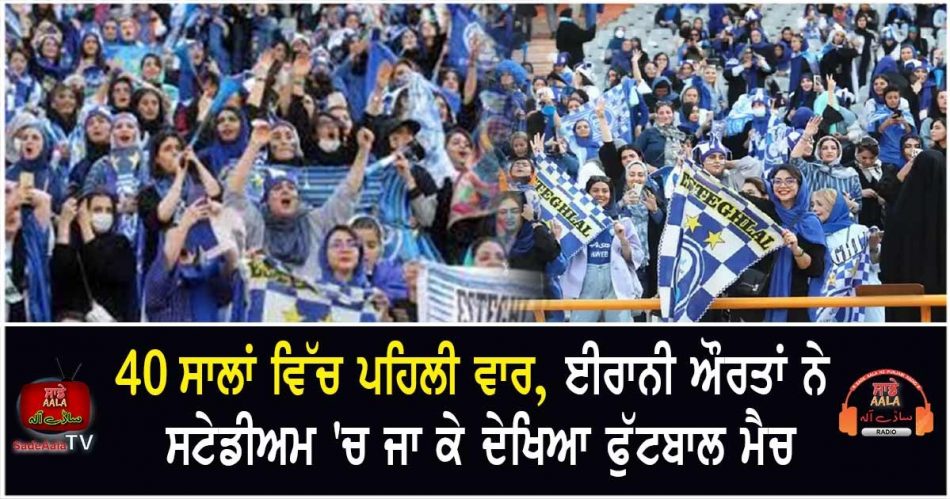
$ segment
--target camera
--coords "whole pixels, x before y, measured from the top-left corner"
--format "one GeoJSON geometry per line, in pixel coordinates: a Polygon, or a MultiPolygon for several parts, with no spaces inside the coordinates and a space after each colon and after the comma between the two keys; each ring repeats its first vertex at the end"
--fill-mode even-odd
{"type": "Polygon", "coordinates": [[[419,163],[424,160],[426,155],[425,150],[421,144],[416,140],[414,139],[400,150],[410,163],[419,163]]]}

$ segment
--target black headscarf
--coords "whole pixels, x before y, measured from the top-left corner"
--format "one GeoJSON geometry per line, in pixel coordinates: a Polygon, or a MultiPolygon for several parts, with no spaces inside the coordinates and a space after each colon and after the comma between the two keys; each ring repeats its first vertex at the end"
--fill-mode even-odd
{"type": "MultiPolygon", "coordinates": [[[[942,294],[946,292],[946,159],[944,154],[935,150],[926,150],[918,155],[893,207],[889,213],[881,257],[882,281],[886,283],[922,283],[927,294],[942,294]]],[[[910,317],[902,317],[898,320],[915,320],[916,309],[910,317]]],[[[943,321],[935,315],[934,321],[943,321]]]]}

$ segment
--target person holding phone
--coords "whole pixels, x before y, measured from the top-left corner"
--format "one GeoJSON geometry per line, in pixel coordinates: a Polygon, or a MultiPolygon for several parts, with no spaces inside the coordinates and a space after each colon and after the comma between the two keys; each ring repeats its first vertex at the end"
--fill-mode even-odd
{"type": "Polygon", "coordinates": [[[640,161],[632,161],[625,167],[626,173],[623,194],[619,202],[623,212],[629,216],[632,221],[646,258],[636,272],[644,290],[643,296],[652,297],[656,295],[657,285],[657,276],[656,272],[657,252],[665,221],[665,207],[666,203],[659,185],[650,177],[647,165],[640,161]]]}
{"type": "Polygon", "coordinates": [[[899,165],[906,163],[902,159],[901,140],[904,135],[916,131],[914,119],[907,108],[902,106],[902,102],[900,89],[894,86],[888,86],[882,93],[884,97],[885,106],[878,105],[874,111],[868,118],[867,132],[873,136],[877,136],[880,144],[880,157],[883,162],[899,165]]]}
{"type": "Polygon", "coordinates": [[[52,319],[47,255],[50,236],[49,232],[52,214],[51,196],[40,189],[19,186],[16,182],[7,181],[5,191],[5,267],[6,273],[5,290],[5,320],[9,322],[48,322],[52,319]]]}
{"type": "Polygon", "coordinates": [[[42,122],[36,120],[32,120],[17,130],[12,146],[16,148],[18,153],[18,159],[12,166],[7,168],[5,176],[8,181],[18,182],[23,191],[28,192],[35,188],[50,194],[54,210],[58,207],[64,196],[63,178],[52,168],[51,161],[53,148],[51,139],[45,131],[42,122]]]}

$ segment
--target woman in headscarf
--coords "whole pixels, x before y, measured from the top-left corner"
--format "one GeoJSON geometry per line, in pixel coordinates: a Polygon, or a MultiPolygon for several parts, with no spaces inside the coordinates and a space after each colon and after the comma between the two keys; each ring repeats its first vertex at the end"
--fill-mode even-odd
{"type": "Polygon", "coordinates": [[[823,48],[820,68],[823,75],[827,77],[833,77],[835,81],[839,82],[842,88],[846,88],[853,93],[857,92],[856,84],[853,77],[855,72],[855,58],[860,54],[855,48],[864,38],[851,39],[844,29],[837,25],[829,34],[827,42],[823,48]]]}
{"type": "Polygon", "coordinates": [[[193,236],[194,231],[202,230],[202,223],[207,223],[212,211],[211,202],[204,198],[200,198],[186,208],[175,226],[167,230],[163,236],[164,242],[151,265],[145,279],[144,297],[146,319],[151,322],[219,322],[223,320],[222,309],[232,301],[238,256],[237,248],[233,248],[216,257],[207,258],[193,236]]]}
{"type": "Polygon", "coordinates": [[[129,238],[132,243],[136,246],[136,235],[138,230],[137,199],[140,188],[147,183],[149,174],[140,140],[140,133],[136,117],[129,113],[119,113],[113,120],[111,145],[110,152],[93,164],[85,179],[82,193],[91,192],[97,188],[104,187],[117,196],[118,200],[117,215],[119,232],[129,238]]]}
{"type": "Polygon", "coordinates": [[[65,195],[61,172],[56,170],[51,163],[53,144],[46,132],[43,122],[36,120],[18,129],[13,146],[18,145],[19,159],[10,167],[6,169],[5,178],[9,181],[24,182],[27,177],[35,188],[51,195],[53,208],[57,210],[65,195]]]}
{"type": "Polygon", "coordinates": [[[153,88],[144,87],[134,91],[131,104],[132,112],[136,115],[144,135],[142,140],[146,141],[151,137],[170,124],[167,119],[167,109],[165,109],[165,103],[161,94],[153,88]]]}
{"type": "MultiPolygon", "coordinates": [[[[826,273],[830,265],[830,256],[827,251],[824,232],[816,215],[809,210],[809,186],[799,170],[792,165],[784,164],[774,168],[770,175],[769,197],[775,208],[782,226],[784,246],[775,253],[769,281],[769,297],[805,296],[820,296],[826,273]]],[[[766,312],[765,320],[769,322],[813,322],[816,318],[816,309],[771,309],[766,312]]]]}
{"type": "Polygon", "coordinates": [[[65,142],[76,127],[81,106],[84,99],[82,92],[62,83],[57,83],[51,92],[47,93],[46,106],[46,114],[50,122],[53,142],[57,144],[65,142]]]}
{"type": "Polygon", "coordinates": [[[360,309],[359,316],[345,317],[337,316],[332,310],[323,317],[306,317],[307,320],[332,320],[365,321],[388,318],[388,310],[390,302],[385,293],[372,287],[365,273],[364,252],[358,233],[347,225],[338,225],[331,228],[319,249],[319,262],[321,271],[318,283],[332,286],[333,290],[327,293],[334,304],[342,305],[351,310],[360,309]]]}
{"type": "Polygon", "coordinates": [[[810,196],[813,191],[828,188],[833,189],[848,197],[850,210],[856,213],[860,211],[862,200],[862,191],[859,175],[856,171],[841,164],[842,150],[841,144],[832,136],[825,136],[818,140],[815,146],[817,161],[807,161],[802,158],[810,154],[814,138],[817,133],[821,118],[817,117],[810,119],[804,130],[802,137],[790,154],[790,161],[793,166],[800,169],[811,191],[805,192],[805,196],[810,196]]]}
{"type": "Polygon", "coordinates": [[[461,263],[464,253],[479,232],[478,228],[485,224],[486,218],[490,216],[490,201],[495,192],[494,182],[487,181],[479,176],[479,170],[497,171],[499,167],[496,154],[489,154],[482,158],[478,157],[471,136],[464,129],[456,128],[447,133],[445,148],[454,170],[455,176],[451,183],[446,182],[439,192],[436,217],[433,226],[433,239],[446,261],[453,264],[461,263]],[[481,165],[490,167],[481,169],[481,165]]]}
{"type": "Polygon", "coordinates": [[[817,94],[814,85],[814,75],[810,72],[802,74],[799,81],[799,85],[791,95],[788,101],[788,109],[793,111],[801,107],[813,108],[817,94]]]}
{"type": "Polygon", "coordinates": [[[673,124],[673,106],[667,102],[657,103],[655,125],[643,131],[637,139],[635,145],[637,149],[643,152],[643,158],[646,163],[659,167],[674,165],[682,148],[682,144],[686,135],[673,124]]]}
{"type": "MultiPolygon", "coordinates": [[[[620,214],[613,192],[612,182],[608,177],[594,176],[587,181],[586,190],[613,221],[612,225],[603,231],[573,256],[561,281],[564,297],[570,299],[634,299],[642,296],[643,288],[637,276],[637,271],[644,262],[645,254],[632,220],[620,214]]],[[[598,322],[602,318],[609,322],[632,321],[630,311],[603,312],[599,311],[572,312],[570,322],[598,322]]]]}
{"type": "Polygon", "coordinates": [[[594,140],[590,122],[584,118],[575,122],[571,135],[572,139],[569,143],[571,150],[578,159],[578,163],[582,163],[586,162],[588,158],[596,158],[601,145],[598,141],[594,140]]]}
{"type": "Polygon", "coordinates": [[[466,267],[504,269],[508,269],[507,255],[503,243],[495,237],[482,237],[474,242],[470,247],[466,254],[463,264],[466,267]]]}
{"type": "MultiPolygon", "coordinates": [[[[486,226],[482,233],[496,238],[503,246],[509,262],[510,268],[538,273],[539,280],[546,282],[546,270],[549,264],[556,260],[561,250],[558,241],[546,224],[540,221],[532,203],[528,202],[524,192],[510,191],[500,193],[493,201],[494,216],[486,219],[486,226]]],[[[551,297],[551,289],[544,289],[544,296],[551,297]]]]}
{"type": "Polygon", "coordinates": [[[53,312],[55,318],[69,312],[84,316],[100,306],[114,321],[133,322],[138,320],[136,301],[136,258],[131,244],[127,238],[115,232],[116,224],[116,199],[105,189],[97,189],[80,199],[71,198],[64,203],[59,217],[55,246],[50,260],[53,312]],[[78,232],[73,230],[73,221],[78,232]]]}
{"type": "Polygon", "coordinates": [[[863,38],[864,42],[862,46],[858,67],[858,88],[863,88],[867,81],[868,73],[871,67],[873,48],[874,44],[877,40],[878,35],[869,25],[869,17],[859,10],[855,23],[855,34],[863,38]]]}
{"type": "Polygon", "coordinates": [[[241,213],[247,227],[247,249],[263,249],[265,253],[286,265],[294,274],[307,279],[319,279],[321,272],[318,262],[319,247],[330,227],[346,223],[353,215],[357,196],[362,186],[366,164],[373,141],[373,134],[364,128],[358,132],[359,153],[345,180],[338,185],[334,193],[323,206],[313,208],[303,205],[300,200],[295,177],[289,174],[277,177],[268,177],[264,187],[264,197],[261,208],[249,202],[245,187],[256,157],[261,149],[269,144],[271,131],[269,125],[262,124],[255,127],[247,146],[227,180],[224,205],[241,213]]]}
{"type": "Polygon", "coordinates": [[[103,43],[97,31],[88,31],[83,34],[80,41],[79,55],[74,73],[81,76],[85,82],[85,92],[86,96],[91,96],[105,80],[108,69],[103,52],[103,43]]]}
{"type": "Polygon", "coordinates": [[[640,161],[634,161],[627,164],[623,194],[619,201],[622,212],[629,216],[637,233],[638,239],[643,247],[645,258],[636,272],[644,291],[642,296],[653,297],[657,293],[657,279],[656,266],[659,241],[665,224],[665,200],[660,186],[650,177],[647,166],[640,161]]]}
{"type": "Polygon", "coordinates": [[[48,261],[50,235],[50,222],[52,214],[51,199],[48,194],[37,188],[29,188],[7,180],[5,192],[5,273],[6,277],[5,308],[5,322],[47,322],[52,321],[48,261]]]}
{"type": "Polygon", "coordinates": [[[945,88],[937,91],[932,100],[928,115],[921,123],[920,130],[920,135],[926,148],[930,148],[934,146],[934,141],[932,137],[932,127],[936,120],[943,119],[944,126],[946,121],[947,97],[947,92],[945,88]]]}
{"type": "Polygon", "coordinates": [[[28,70],[28,57],[24,48],[13,47],[7,54],[7,63],[6,78],[7,90],[6,119],[8,123],[14,115],[28,104],[39,104],[44,92],[37,81],[28,70]]]}
{"type": "MultiPolygon", "coordinates": [[[[832,189],[823,189],[812,192],[812,210],[820,220],[826,239],[826,246],[832,265],[839,266],[852,259],[856,272],[846,276],[847,282],[838,282],[841,276],[832,278],[830,274],[825,284],[826,296],[855,296],[855,288],[860,285],[877,285],[881,283],[878,277],[879,268],[880,244],[883,233],[878,231],[870,232],[868,227],[853,222],[844,198],[832,189]]],[[[884,322],[884,307],[855,307],[853,308],[819,308],[817,314],[817,322],[884,322]]]]}
{"type": "Polygon", "coordinates": [[[63,60],[61,35],[57,32],[50,32],[38,35],[34,42],[35,52],[32,63],[32,73],[45,91],[50,92],[57,82],[61,82],[71,73],[71,68],[63,60]]]}
{"type": "Polygon", "coordinates": [[[86,177],[92,165],[111,151],[111,140],[112,116],[107,107],[103,106],[93,106],[85,111],[82,117],[82,127],[75,129],[70,139],[70,168],[68,174],[68,191],[77,192],[84,186],[86,177]]]}
{"type": "Polygon", "coordinates": [[[384,235],[382,225],[372,216],[365,215],[356,217],[349,225],[358,236],[362,247],[362,263],[367,282],[374,287],[385,293],[390,302],[406,299],[407,295],[406,283],[403,277],[403,268],[401,260],[396,259],[388,260],[382,258],[384,235]]]}
{"type": "Polygon", "coordinates": [[[234,107],[226,106],[218,112],[214,119],[214,138],[210,145],[198,153],[199,158],[216,176],[233,161],[237,160],[246,149],[249,143],[250,127],[242,111],[234,107]]]}
{"type": "Polygon", "coordinates": [[[112,79],[108,87],[107,101],[111,112],[115,114],[123,112],[132,112],[131,103],[132,105],[133,85],[132,78],[126,75],[122,75],[112,79]]]}
{"type": "Polygon", "coordinates": [[[168,229],[183,212],[187,205],[187,200],[195,200],[204,196],[220,201],[222,189],[213,175],[199,160],[192,149],[186,149],[184,141],[177,133],[169,129],[165,129],[154,135],[149,144],[149,183],[139,192],[138,211],[145,229],[145,243],[144,262],[152,262],[159,244],[159,234],[168,229]]]}
{"type": "MultiPolygon", "coordinates": [[[[946,156],[938,151],[928,150],[919,154],[913,161],[912,168],[905,180],[900,193],[887,218],[896,222],[887,224],[887,243],[883,245],[881,260],[881,280],[885,283],[922,283],[927,294],[945,294],[946,287],[946,156]]],[[[888,321],[916,321],[920,320],[918,308],[910,309],[888,309],[887,314],[888,321]]],[[[945,309],[938,309],[933,316],[934,321],[941,322],[945,320],[945,309]]]]}

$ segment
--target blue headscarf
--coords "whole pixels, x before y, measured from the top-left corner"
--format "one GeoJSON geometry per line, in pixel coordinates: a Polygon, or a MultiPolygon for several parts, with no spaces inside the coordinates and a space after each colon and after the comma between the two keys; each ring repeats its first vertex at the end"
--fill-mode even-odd
{"type": "Polygon", "coordinates": [[[43,229],[37,220],[32,207],[23,207],[22,212],[22,224],[21,233],[25,251],[26,260],[25,264],[28,283],[28,297],[29,301],[27,313],[29,322],[50,322],[52,318],[49,264],[47,257],[48,252],[49,228],[43,229]]]}
{"type": "MultiPolygon", "coordinates": [[[[770,184],[767,183],[768,194],[775,207],[783,227],[812,244],[818,244],[826,247],[825,235],[818,217],[809,210],[810,199],[808,194],[811,190],[807,181],[803,178],[792,208],[788,209],[783,206],[775,194],[770,184]]],[[[790,295],[793,267],[793,256],[788,246],[783,246],[776,253],[771,273],[769,293],[771,297],[786,297],[790,295]]],[[[765,320],[769,322],[785,322],[787,318],[787,309],[771,309],[766,312],[765,320]]],[[[823,275],[822,278],[812,278],[809,282],[809,296],[820,296],[824,280],[823,275]]],[[[824,266],[826,272],[831,267],[830,252],[826,251],[824,266]]],[[[811,321],[815,320],[815,309],[809,309],[809,317],[811,321]]]]}
{"type": "Polygon", "coordinates": [[[826,236],[843,229],[845,229],[854,224],[850,216],[850,213],[843,195],[839,194],[836,197],[835,202],[829,215],[827,220],[821,224],[826,236]]]}
{"type": "Polygon", "coordinates": [[[338,285],[345,289],[353,287],[360,288],[366,288],[370,286],[365,274],[363,260],[363,249],[361,244],[357,245],[358,252],[357,263],[352,278],[347,282],[339,281],[335,276],[330,266],[328,258],[329,244],[329,240],[332,235],[338,232],[343,231],[355,236],[355,240],[359,243],[359,239],[352,230],[345,226],[337,226],[327,232],[322,245],[319,250],[319,258],[318,262],[321,270],[321,283],[330,283],[338,285]]]}
{"type": "Polygon", "coordinates": [[[224,107],[215,117],[215,122],[220,114],[227,111],[237,114],[239,118],[241,128],[237,138],[231,142],[225,142],[220,138],[214,121],[211,125],[215,127],[214,135],[214,139],[210,146],[201,151],[200,155],[203,159],[207,157],[207,166],[216,177],[221,171],[225,167],[233,160],[237,160],[243,153],[247,146],[250,135],[249,125],[245,114],[239,109],[232,107],[224,107]]]}

